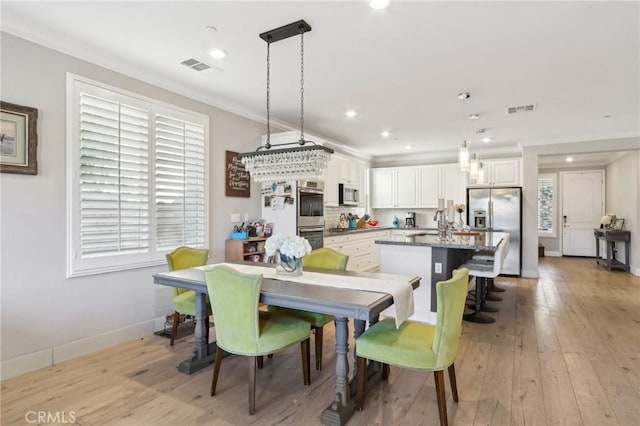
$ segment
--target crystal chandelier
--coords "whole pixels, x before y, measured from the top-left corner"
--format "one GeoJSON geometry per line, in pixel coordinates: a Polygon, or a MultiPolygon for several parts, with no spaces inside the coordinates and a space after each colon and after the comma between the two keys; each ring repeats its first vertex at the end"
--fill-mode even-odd
{"type": "Polygon", "coordinates": [[[310,31],[311,27],[303,20],[298,21],[260,34],[260,36],[267,44],[267,136],[265,145],[259,147],[256,151],[239,154],[241,161],[254,180],[258,182],[288,181],[320,178],[326,167],[334,150],[304,139],[304,33],[310,31]],[[299,140],[280,144],[271,144],[270,119],[270,44],[299,34],[301,41],[301,83],[300,136],[299,140]],[[277,149],[271,149],[274,147],[282,147],[277,149]]]}

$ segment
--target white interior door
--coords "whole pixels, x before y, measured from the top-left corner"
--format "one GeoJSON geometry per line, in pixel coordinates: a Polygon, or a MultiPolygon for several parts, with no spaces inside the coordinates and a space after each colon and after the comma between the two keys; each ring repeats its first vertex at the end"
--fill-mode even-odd
{"type": "Polygon", "coordinates": [[[561,214],[563,230],[562,243],[562,255],[595,257],[595,241],[593,229],[599,227],[601,217],[604,213],[604,171],[600,170],[593,171],[571,172],[561,172],[562,196],[562,210],[561,214]]]}

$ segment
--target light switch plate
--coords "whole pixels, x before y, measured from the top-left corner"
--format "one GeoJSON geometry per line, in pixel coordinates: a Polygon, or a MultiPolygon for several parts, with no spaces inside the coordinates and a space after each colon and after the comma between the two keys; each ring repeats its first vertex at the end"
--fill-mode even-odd
{"type": "Polygon", "coordinates": [[[435,263],[435,273],[442,273],[442,263],[435,263]]]}
{"type": "Polygon", "coordinates": [[[239,213],[235,213],[230,215],[230,220],[231,222],[235,222],[237,223],[241,221],[240,219],[240,215],[239,213]]]}

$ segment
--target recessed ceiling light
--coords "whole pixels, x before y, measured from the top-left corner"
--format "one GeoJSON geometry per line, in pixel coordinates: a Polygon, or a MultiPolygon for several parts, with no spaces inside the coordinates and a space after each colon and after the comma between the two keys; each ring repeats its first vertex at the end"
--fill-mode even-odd
{"type": "Polygon", "coordinates": [[[378,10],[386,8],[389,4],[391,0],[370,0],[369,3],[370,7],[378,10]]]}
{"type": "Polygon", "coordinates": [[[346,116],[350,118],[354,118],[357,114],[358,113],[354,110],[349,110],[346,112],[346,116]]]}
{"type": "Polygon", "coordinates": [[[481,134],[485,133],[486,129],[478,129],[474,132],[477,134],[481,134]]]}
{"type": "Polygon", "coordinates": [[[569,163],[573,162],[573,158],[569,156],[569,157],[566,158],[566,162],[570,162],[569,163]]]}
{"type": "Polygon", "coordinates": [[[488,143],[492,140],[491,139],[490,137],[483,137],[481,140],[483,141],[481,142],[488,143]]]}
{"type": "Polygon", "coordinates": [[[218,48],[214,48],[209,52],[210,56],[211,56],[216,59],[224,59],[228,54],[228,52],[224,49],[218,48]]]}
{"type": "Polygon", "coordinates": [[[382,137],[386,137],[385,138],[390,136],[390,132],[388,131],[382,131],[381,134],[382,137]]]}
{"type": "Polygon", "coordinates": [[[477,114],[472,114],[468,116],[468,119],[473,120],[478,119],[480,118],[479,114],[475,113],[477,114]]]}
{"type": "Polygon", "coordinates": [[[406,144],[405,149],[408,150],[412,149],[412,146],[411,145],[407,145],[406,144]]]}

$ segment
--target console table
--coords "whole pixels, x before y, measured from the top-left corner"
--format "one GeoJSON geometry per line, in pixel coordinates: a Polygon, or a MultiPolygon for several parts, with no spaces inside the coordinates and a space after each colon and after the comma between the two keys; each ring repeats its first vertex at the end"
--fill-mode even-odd
{"type": "Polygon", "coordinates": [[[620,230],[598,229],[594,229],[594,235],[596,239],[596,259],[597,263],[603,265],[609,272],[612,268],[621,269],[627,272],[630,272],[630,231],[620,230]],[[625,263],[620,262],[614,258],[614,254],[616,242],[623,242],[625,247],[625,263]],[[606,258],[603,258],[600,254],[600,240],[605,241],[606,249],[606,258]]]}

